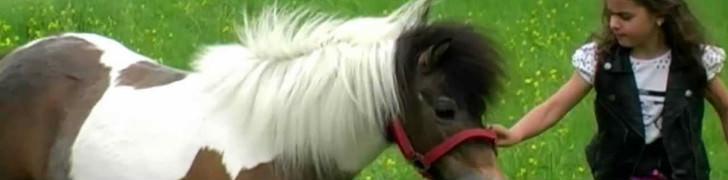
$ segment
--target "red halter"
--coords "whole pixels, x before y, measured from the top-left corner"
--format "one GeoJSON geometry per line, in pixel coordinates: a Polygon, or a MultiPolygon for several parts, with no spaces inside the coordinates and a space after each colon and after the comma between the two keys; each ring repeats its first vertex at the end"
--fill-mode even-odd
{"type": "Polygon", "coordinates": [[[428,152],[424,154],[415,151],[407,135],[402,126],[402,124],[399,118],[395,118],[391,123],[389,129],[390,134],[393,136],[395,142],[406,159],[413,163],[421,175],[428,178],[432,178],[428,172],[434,162],[435,162],[452,150],[458,145],[467,140],[474,139],[487,142],[495,145],[496,134],[493,130],[479,129],[470,129],[462,131],[450,137],[440,144],[436,146],[428,152]]]}

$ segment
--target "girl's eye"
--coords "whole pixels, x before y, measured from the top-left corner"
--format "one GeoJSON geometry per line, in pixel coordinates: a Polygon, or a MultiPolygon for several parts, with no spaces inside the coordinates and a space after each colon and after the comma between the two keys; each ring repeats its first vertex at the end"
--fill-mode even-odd
{"type": "Polygon", "coordinates": [[[631,15],[620,15],[620,18],[623,20],[627,21],[633,18],[632,17],[631,15]]]}
{"type": "Polygon", "coordinates": [[[633,15],[626,13],[619,13],[617,14],[620,19],[627,21],[633,18],[633,15]]]}
{"type": "Polygon", "coordinates": [[[618,18],[623,21],[627,21],[631,20],[634,16],[632,14],[624,13],[614,13],[609,17],[612,18],[618,18]]]}

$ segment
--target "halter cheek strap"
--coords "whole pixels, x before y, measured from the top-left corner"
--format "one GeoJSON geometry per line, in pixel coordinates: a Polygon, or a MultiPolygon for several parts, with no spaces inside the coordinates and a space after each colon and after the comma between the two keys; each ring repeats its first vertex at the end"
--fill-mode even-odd
{"type": "Polygon", "coordinates": [[[493,130],[479,129],[470,129],[462,131],[450,137],[423,155],[415,150],[414,149],[405,131],[399,118],[395,118],[389,125],[389,132],[395,142],[406,159],[410,161],[424,177],[431,178],[431,176],[428,172],[433,164],[434,163],[456,147],[467,140],[474,140],[483,141],[495,145],[496,134],[493,130]]]}

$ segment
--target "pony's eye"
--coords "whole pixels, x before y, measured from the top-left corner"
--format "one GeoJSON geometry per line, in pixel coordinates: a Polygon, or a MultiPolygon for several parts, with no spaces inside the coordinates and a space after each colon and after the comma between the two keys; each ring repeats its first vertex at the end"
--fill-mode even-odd
{"type": "Polygon", "coordinates": [[[437,117],[441,119],[450,120],[454,119],[456,110],[456,105],[455,101],[449,98],[445,97],[438,97],[434,104],[434,110],[437,117]]]}

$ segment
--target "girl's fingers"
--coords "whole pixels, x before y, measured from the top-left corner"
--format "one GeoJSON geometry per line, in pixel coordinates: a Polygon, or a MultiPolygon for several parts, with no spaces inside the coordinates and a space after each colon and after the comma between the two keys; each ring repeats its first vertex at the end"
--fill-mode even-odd
{"type": "Polygon", "coordinates": [[[491,125],[489,128],[494,131],[495,131],[499,138],[504,138],[508,137],[510,133],[509,131],[510,130],[505,127],[501,125],[495,124],[497,125],[491,125]]]}
{"type": "Polygon", "coordinates": [[[498,146],[504,147],[508,147],[518,143],[520,141],[513,137],[510,131],[510,129],[498,124],[493,124],[495,125],[490,125],[486,126],[486,128],[492,130],[496,133],[497,137],[497,138],[496,142],[498,146]]]}

